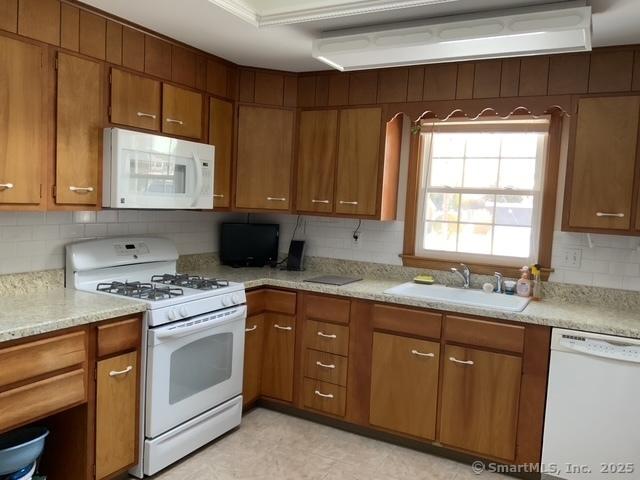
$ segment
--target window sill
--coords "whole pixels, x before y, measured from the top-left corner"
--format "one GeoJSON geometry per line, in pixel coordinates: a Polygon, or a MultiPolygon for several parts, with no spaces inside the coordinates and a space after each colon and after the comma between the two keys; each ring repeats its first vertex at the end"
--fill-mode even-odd
{"type": "MultiPolygon", "coordinates": [[[[447,271],[452,267],[458,266],[458,262],[433,259],[411,255],[401,255],[403,266],[436,270],[447,271]]],[[[477,274],[493,276],[495,272],[501,272],[505,278],[519,278],[521,275],[520,267],[511,267],[500,265],[496,265],[472,263],[466,263],[473,274],[477,274]]],[[[548,280],[549,276],[553,269],[547,268],[543,268],[541,274],[541,279],[544,281],[548,280]]]]}

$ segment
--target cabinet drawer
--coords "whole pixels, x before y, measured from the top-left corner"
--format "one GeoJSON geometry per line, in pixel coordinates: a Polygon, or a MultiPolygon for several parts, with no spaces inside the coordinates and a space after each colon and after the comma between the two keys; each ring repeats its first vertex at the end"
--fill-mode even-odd
{"type": "Polygon", "coordinates": [[[442,314],[432,312],[382,305],[375,305],[373,312],[373,328],[376,329],[408,334],[432,338],[440,338],[441,334],[442,318],[442,314]]]}
{"type": "Polygon", "coordinates": [[[60,410],[86,401],[86,381],[84,369],[79,369],[49,378],[0,393],[0,431],[7,430],[15,426],[41,418],[60,410]]]}
{"type": "Polygon", "coordinates": [[[98,356],[102,357],[116,353],[125,351],[139,349],[141,341],[141,321],[138,317],[98,327],[98,356]]]}
{"type": "Polygon", "coordinates": [[[338,416],[344,416],[346,403],[346,388],[339,386],[311,379],[305,378],[303,388],[303,399],[305,407],[338,416]]]}
{"type": "Polygon", "coordinates": [[[87,361],[86,333],[81,331],[14,346],[0,350],[0,387],[50,373],[76,365],[81,365],[87,361]]]}
{"type": "Polygon", "coordinates": [[[304,313],[306,318],[311,319],[347,324],[349,323],[350,305],[350,300],[340,299],[317,295],[305,295],[304,302],[304,313]]]}
{"type": "Polygon", "coordinates": [[[445,324],[444,337],[447,341],[450,341],[519,353],[522,353],[524,348],[524,338],[525,328],[521,326],[511,325],[476,319],[472,319],[447,315],[445,324]]]}
{"type": "Polygon", "coordinates": [[[349,331],[349,327],[334,324],[307,320],[305,326],[305,346],[312,349],[344,356],[348,356],[349,331]]]}
{"type": "Polygon", "coordinates": [[[347,374],[348,358],[324,352],[320,352],[315,350],[307,349],[305,356],[305,363],[304,376],[309,378],[343,386],[346,386],[347,378],[347,374]]]}
{"type": "Polygon", "coordinates": [[[264,291],[263,289],[251,291],[246,293],[247,315],[248,316],[259,314],[265,310],[264,297],[264,291]]]}
{"type": "Polygon", "coordinates": [[[264,300],[265,310],[272,312],[281,313],[289,315],[295,315],[296,309],[296,293],[268,289],[264,291],[264,300]]]}

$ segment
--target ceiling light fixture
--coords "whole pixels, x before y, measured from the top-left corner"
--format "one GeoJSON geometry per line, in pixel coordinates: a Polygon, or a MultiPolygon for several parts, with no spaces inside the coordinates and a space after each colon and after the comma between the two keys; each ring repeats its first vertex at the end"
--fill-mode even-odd
{"type": "Polygon", "coordinates": [[[313,42],[313,57],[338,70],[347,71],[386,67],[510,57],[586,51],[591,51],[591,8],[583,1],[572,2],[483,14],[441,18],[437,22],[403,24],[365,29],[345,30],[327,33],[313,42]]]}

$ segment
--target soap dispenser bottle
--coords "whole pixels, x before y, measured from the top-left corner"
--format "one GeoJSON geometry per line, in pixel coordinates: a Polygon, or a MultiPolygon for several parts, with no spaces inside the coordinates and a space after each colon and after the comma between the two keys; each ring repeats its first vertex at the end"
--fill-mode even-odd
{"type": "Polygon", "coordinates": [[[522,274],[520,279],[518,279],[516,287],[516,292],[518,296],[525,297],[530,297],[532,292],[532,288],[530,276],[529,267],[524,265],[521,270],[522,274]]]}

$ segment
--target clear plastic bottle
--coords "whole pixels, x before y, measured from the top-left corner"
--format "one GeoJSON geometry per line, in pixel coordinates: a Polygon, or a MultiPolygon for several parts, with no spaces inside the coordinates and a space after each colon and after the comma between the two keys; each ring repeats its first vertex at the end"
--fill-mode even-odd
{"type": "Polygon", "coordinates": [[[532,285],[530,277],[529,266],[525,266],[521,268],[522,273],[521,278],[517,280],[516,288],[516,292],[518,296],[525,297],[530,297],[532,293],[532,285]]]}

